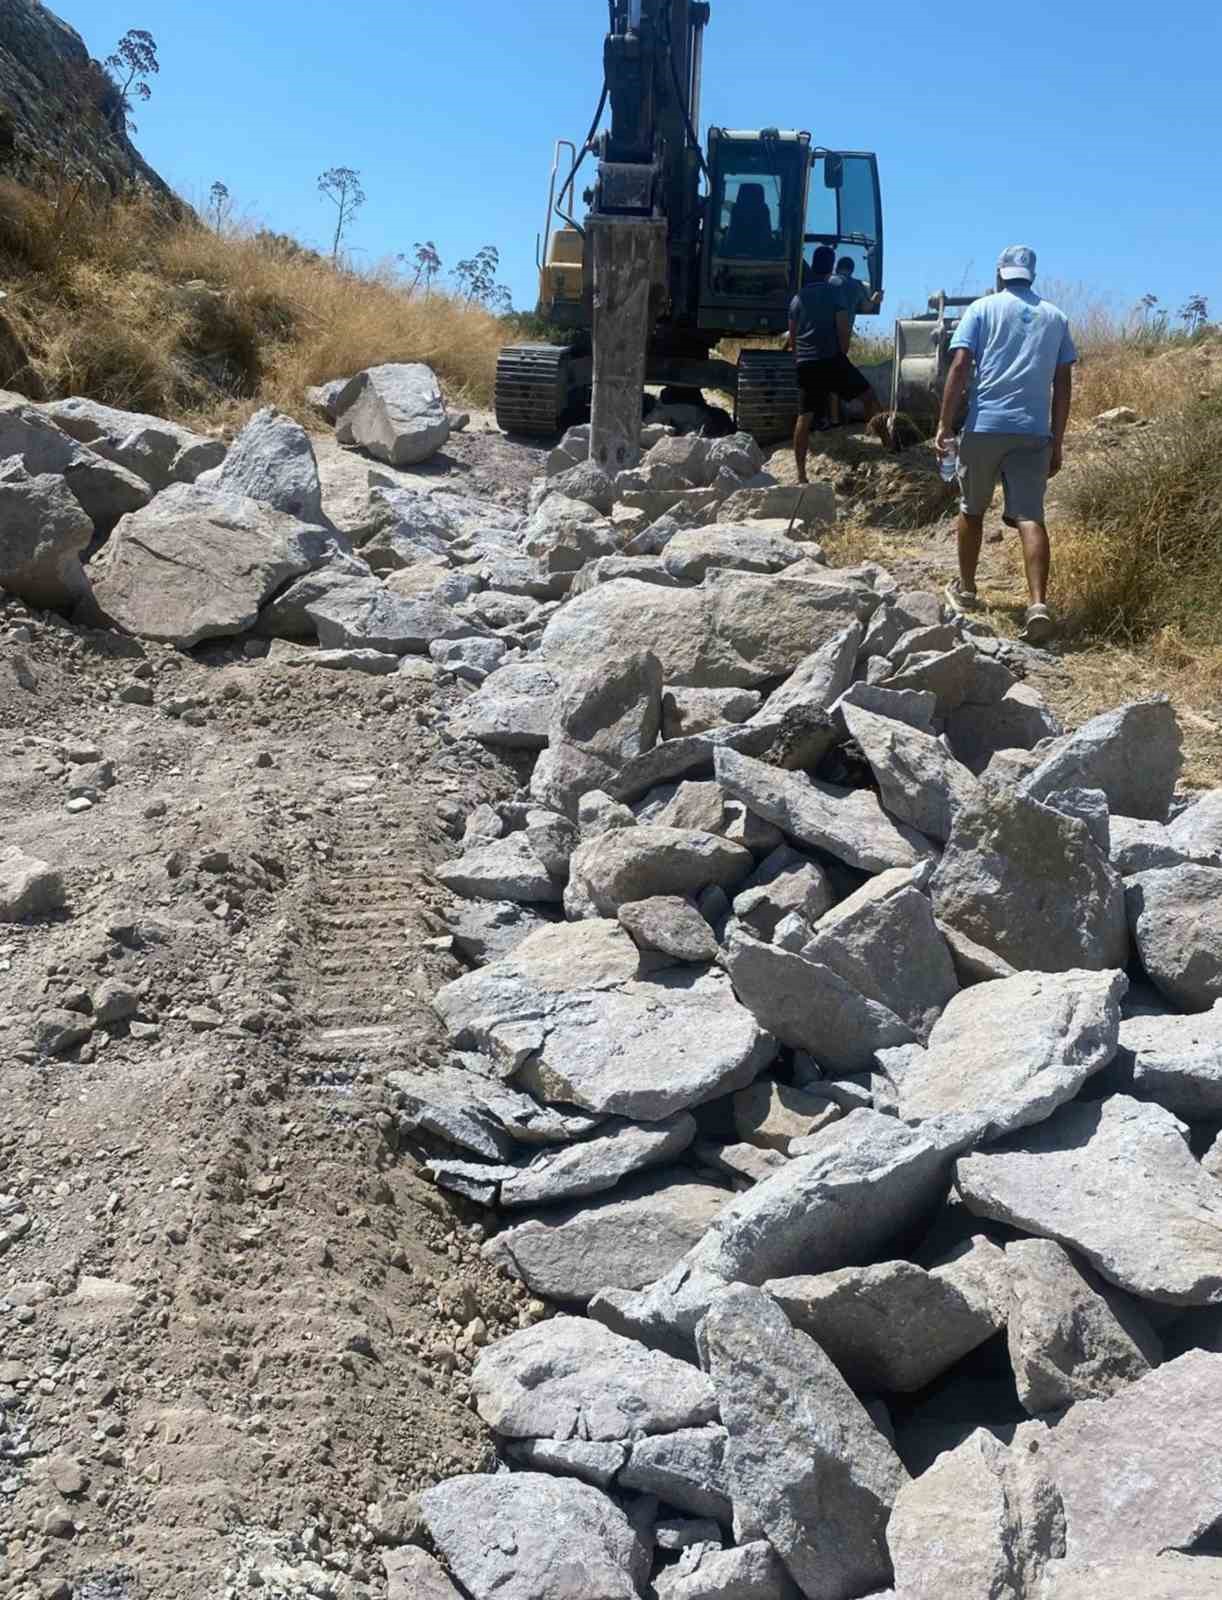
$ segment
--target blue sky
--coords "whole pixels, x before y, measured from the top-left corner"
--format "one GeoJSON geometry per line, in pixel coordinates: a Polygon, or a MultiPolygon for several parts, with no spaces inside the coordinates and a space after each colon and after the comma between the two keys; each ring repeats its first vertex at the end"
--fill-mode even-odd
{"type": "MultiPolygon", "coordinates": [[[[1217,167],[1222,141],[1222,13],[1214,0],[1186,0],[1166,14],[1129,0],[1032,0],[1024,6],[961,7],[962,26],[945,24],[954,7],[892,0],[854,7],[771,7],[758,0],[715,0],[706,46],[704,125],[801,127],[825,146],[879,151],[887,230],[887,311],[911,310],[941,286],[953,292],[988,288],[995,253],[1009,241],[1034,244],[1046,279],[1072,287],[1066,309],[1100,301],[1123,313],[1149,290],[1174,312],[1195,292],[1222,315],[1222,188],[1217,167]]],[[[163,65],[150,103],[137,109],[137,142],[149,161],[186,197],[201,201],[214,178],[226,182],[242,215],[322,245],[331,215],[314,182],[332,164],[359,168],[368,200],[349,237],[356,261],[372,263],[432,238],[448,267],[486,242],[496,243],[518,308],[535,302],[534,257],[554,139],[583,137],[600,87],[604,0],[401,0],[394,6],[310,0],[50,0],[101,58],[129,26],[154,33],[163,65]]]]}

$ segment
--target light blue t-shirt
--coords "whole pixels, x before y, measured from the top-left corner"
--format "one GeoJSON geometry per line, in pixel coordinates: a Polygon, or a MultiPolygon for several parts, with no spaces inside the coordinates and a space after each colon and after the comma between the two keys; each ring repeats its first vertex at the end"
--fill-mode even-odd
{"type": "Polygon", "coordinates": [[[950,350],[967,349],[975,357],[976,375],[965,432],[1024,434],[1051,438],[1051,390],[1057,368],[1078,360],[1066,315],[1025,285],[1018,284],[974,302],[963,315],[950,344],[950,350]]]}

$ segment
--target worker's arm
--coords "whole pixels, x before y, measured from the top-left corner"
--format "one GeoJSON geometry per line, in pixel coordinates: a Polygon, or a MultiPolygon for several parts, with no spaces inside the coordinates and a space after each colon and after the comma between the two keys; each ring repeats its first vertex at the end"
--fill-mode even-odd
{"type": "Polygon", "coordinates": [[[1049,476],[1055,476],[1061,469],[1063,462],[1063,445],[1072,403],[1073,379],[1073,364],[1064,364],[1057,367],[1053,387],[1052,414],[1052,452],[1049,476]]]}
{"type": "Polygon", "coordinates": [[[955,351],[944,389],[939,424],[935,442],[935,449],[939,457],[946,455],[952,446],[955,419],[959,414],[971,380],[972,364],[972,353],[962,348],[955,351]]]}
{"type": "Polygon", "coordinates": [[[797,319],[791,317],[789,324],[787,344],[786,348],[792,353],[796,351],[798,328],[798,323],[797,319]]]}
{"type": "Polygon", "coordinates": [[[836,328],[841,352],[847,356],[850,348],[852,334],[848,311],[837,311],[836,316],[836,328]]]}

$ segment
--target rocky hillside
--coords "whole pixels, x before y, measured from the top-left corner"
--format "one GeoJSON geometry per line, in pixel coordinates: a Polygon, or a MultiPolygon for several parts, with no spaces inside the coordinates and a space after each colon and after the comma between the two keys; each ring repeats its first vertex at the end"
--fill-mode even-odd
{"type": "Polygon", "coordinates": [[[54,184],[60,176],[83,177],[117,194],[135,184],[170,198],[166,183],[144,162],[126,132],[115,86],[89,52],[79,34],[37,0],[0,0],[0,174],[41,185],[54,184]]]}
{"type": "Polygon", "coordinates": [[[334,1597],[338,1600],[1083,1600],[1218,1593],[1222,1512],[1222,791],[1186,792],[1175,709],[1148,696],[1066,732],[1036,683],[1048,659],[871,561],[835,566],[827,539],[847,500],[880,492],[859,470],[806,489],[780,483],[752,440],[648,431],[642,464],[612,480],[585,459],[578,429],[546,457],[450,413],[427,367],[378,366],[315,393],[333,436],[261,411],[231,445],[90,402],[1,403],[0,702],[11,757],[0,773],[0,1024],[10,1065],[0,1153],[0,1595],[81,1600],[334,1597]]]}

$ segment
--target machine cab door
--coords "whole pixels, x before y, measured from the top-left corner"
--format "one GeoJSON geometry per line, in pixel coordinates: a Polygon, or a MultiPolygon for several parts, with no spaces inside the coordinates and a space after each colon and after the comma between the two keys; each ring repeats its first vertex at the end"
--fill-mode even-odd
{"type": "MultiPolygon", "coordinates": [[[[873,153],[813,150],[803,254],[804,276],[808,273],[815,248],[826,243],[836,250],[837,258],[850,257],[854,262],[854,276],[873,290],[883,289],[883,223],[877,158],[873,153]]],[[[877,314],[878,306],[864,307],[862,314],[877,314]]]]}

